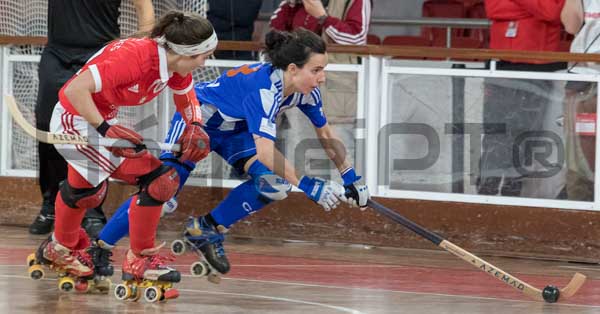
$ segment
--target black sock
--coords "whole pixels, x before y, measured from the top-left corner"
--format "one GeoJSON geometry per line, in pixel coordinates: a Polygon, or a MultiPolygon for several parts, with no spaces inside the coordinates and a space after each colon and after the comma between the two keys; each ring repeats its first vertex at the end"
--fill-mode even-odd
{"type": "Polygon", "coordinates": [[[210,213],[204,216],[204,217],[208,223],[215,227],[216,228],[217,228],[219,224],[215,221],[211,214],[210,213]]]}

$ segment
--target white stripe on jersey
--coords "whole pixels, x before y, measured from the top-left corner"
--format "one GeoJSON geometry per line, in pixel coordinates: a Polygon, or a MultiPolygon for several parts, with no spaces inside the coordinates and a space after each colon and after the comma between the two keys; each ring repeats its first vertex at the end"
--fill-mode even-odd
{"type": "Polygon", "coordinates": [[[95,87],[95,88],[94,92],[97,93],[101,91],[102,89],[102,79],[100,75],[99,71],[96,64],[93,64],[88,67],[88,69],[89,69],[94,81],[95,87]]]}
{"type": "Polygon", "coordinates": [[[182,90],[176,90],[171,88],[172,92],[177,95],[184,95],[190,91],[193,88],[194,84],[192,79],[189,85],[189,86],[182,90]]]}

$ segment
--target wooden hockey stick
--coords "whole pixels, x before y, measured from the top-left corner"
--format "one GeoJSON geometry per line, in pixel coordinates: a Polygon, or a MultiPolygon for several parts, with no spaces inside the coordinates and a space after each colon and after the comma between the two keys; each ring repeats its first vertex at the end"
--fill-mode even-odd
{"type": "MultiPolygon", "coordinates": [[[[62,144],[85,145],[99,146],[118,147],[135,147],[134,144],[125,140],[100,137],[91,139],[86,136],[75,135],[71,134],[52,133],[37,129],[26,120],[18,108],[16,101],[12,95],[4,95],[4,102],[8,108],[14,122],[20,126],[27,134],[35,138],[39,141],[50,144],[62,144]]],[[[145,140],[143,143],[147,149],[160,150],[180,151],[180,144],[158,143],[159,142],[145,140]]]]}
{"type": "Polygon", "coordinates": [[[545,301],[549,303],[557,302],[559,298],[566,299],[572,297],[580,288],[586,280],[586,276],[580,273],[576,273],[565,287],[560,289],[550,285],[541,290],[525,282],[467,251],[434,233],[417,224],[398,213],[370,199],[367,205],[392,220],[400,224],[454,255],[460,258],[492,276],[532,298],[538,301],[545,301]]]}

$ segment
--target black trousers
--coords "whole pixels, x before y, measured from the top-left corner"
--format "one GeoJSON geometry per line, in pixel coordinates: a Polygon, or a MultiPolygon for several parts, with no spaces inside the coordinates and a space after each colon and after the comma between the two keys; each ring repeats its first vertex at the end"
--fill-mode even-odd
{"type": "MultiPolygon", "coordinates": [[[[54,108],[58,100],[58,94],[63,85],[84,65],[88,57],[94,53],[97,49],[90,49],[88,53],[74,54],[47,47],[43,51],[39,65],[38,72],[39,83],[37,100],[35,109],[36,125],[37,128],[45,131],[49,131],[51,117],[54,108]]],[[[67,163],[54,147],[54,145],[38,142],[39,170],[38,177],[41,193],[45,201],[52,206],[42,206],[42,214],[54,214],[54,204],[59,188],[59,183],[67,178],[67,163]]],[[[103,216],[101,209],[99,207],[96,211],[103,216]]],[[[94,214],[90,210],[90,214],[94,214]]]]}

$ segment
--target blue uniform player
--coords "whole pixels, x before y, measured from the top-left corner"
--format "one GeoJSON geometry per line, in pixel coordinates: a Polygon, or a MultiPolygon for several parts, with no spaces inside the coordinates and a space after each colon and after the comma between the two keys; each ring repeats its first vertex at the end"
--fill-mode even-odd
{"type": "MultiPolygon", "coordinates": [[[[230,226],[272,202],[286,198],[293,184],[303,191],[307,196],[326,210],[334,209],[341,201],[364,208],[369,196],[367,187],[358,183],[360,178],[347,160],[345,147],[328,124],[322,109],[322,103],[318,86],[325,81],[324,69],[327,63],[326,45],[320,37],[307,30],[300,29],[290,33],[273,31],[266,35],[266,54],[269,62],[249,64],[230,70],[214,81],[196,84],[195,91],[201,106],[204,128],[210,137],[210,148],[239,172],[248,174],[250,179],[233,189],[223,201],[207,215],[193,218],[187,223],[185,235],[188,241],[198,248],[212,268],[222,274],[228,273],[230,266],[223,247],[224,233],[230,226]],[[296,106],[309,118],[324,148],[342,175],[344,185],[331,181],[305,176],[298,178],[295,167],[275,148],[276,130],[276,118],[281,112],[296,106]]],[[[100,234],[98,243],[105,248],[110,248],[127,233],[129,199],[118,210],[100,234]]],[[[195,165],[190,162],[181,162],[175,153],[165,152],[160,156],[164,163],[176,169],[180,177],[180,188],[195,165]]],[[[166,142],[176,142],[186,126],[180,115],[175,113],[166,142]]],[[[104,262],[95,260],[97,271],[113,272],[105,257],[104,262]]]]}

